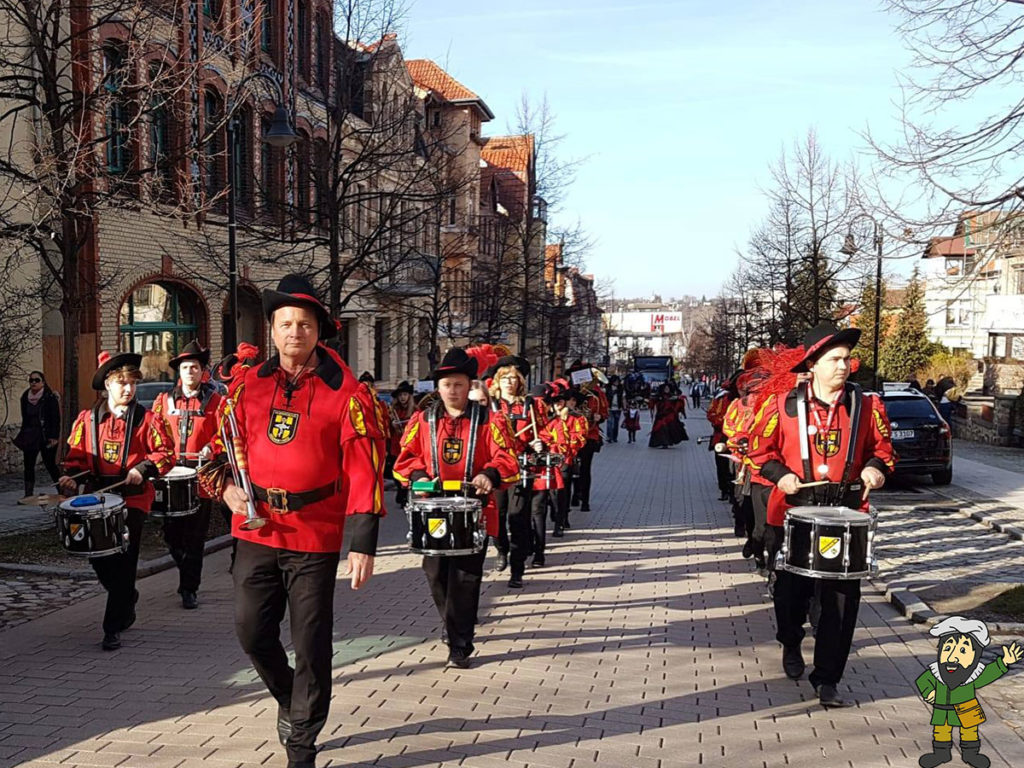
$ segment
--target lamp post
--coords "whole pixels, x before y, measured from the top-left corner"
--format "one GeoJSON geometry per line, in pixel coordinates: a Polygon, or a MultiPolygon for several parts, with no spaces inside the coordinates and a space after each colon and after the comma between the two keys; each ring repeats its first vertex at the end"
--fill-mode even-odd
{"type": "Polygon", "coordinates": [[[224,354],[229,353],[237,347],[238,297],[238,274],[236,241],[237,223],[236,211],[237,147],[237,119],[235,115],[244,86],[253,79],[262,79],[271,85],[276,97],[274,115],[270,126],[263,140],[271,146],[285,148],[294,143],[299,137],[292,127],[288,112],[284,105],[284,97],[280,84],[271,76],[262,72],[252,72],[237,83],[235,97],[228,109],[226,130],[227,146],[227,168],[228,182],[227,209],[229,290],[229,317],[223,342],[224,354]]]}
{"type": "MultiPolygon", "coordinates": [[[[881,331],[881,302],[882,280],[883,246],[883,231],[878,221],[868,214],[864,213],[855,218],[851,224],[855,223],[860,218],[868,218],[873,224],[873,241],[876,251],[875,299],[874,314],[874,333],[872,346],[873,374],[873,386],[876,392],[880,389],[879,365],[879,343],[881,331]]],[[[858,250],[851,230],[847,235],[843,246],[839,251],[846,255],[853,255],[858,250]]]]}

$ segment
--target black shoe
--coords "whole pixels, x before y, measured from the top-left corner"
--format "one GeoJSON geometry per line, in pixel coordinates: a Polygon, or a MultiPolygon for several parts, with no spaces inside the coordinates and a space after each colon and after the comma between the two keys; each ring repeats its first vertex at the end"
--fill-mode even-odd
{"type": "Polygon", "coordinates": [[[501,572],[507,569],[508,565],[508,558],[506,554],[499,553],[497,561],[495,568],[496,571],[501,572]]]}
{"type": "Polygon", "coordinates": [[[280,744],[284,747],[292,733],[293,726],[290,718],[290,714],[289,710],[279,705],[276,726],[280,744]]]}
{"type": "Polygon", "coordinates": [[[571,501],[570,505],[575,507],[576,506],[580,506],[581,502],[580,499],[576,498],[572,498],[571,501]]]}
{"type": "Polygon", "coordinates": [[[587,512],[591,511],[591,507],[590,507],[589,503],[585,503],[581,505],[580,511],[583,512],[587,512]]]}
{"type": "Polygon", "coordinates": [[[571,526],[568,520],[565,520],[561,525],[561,526],[563,530],[567,530],[571,529],[571,526]]]}
{"type": "Polygon", "coordinates": [[[805,663],[799,645],[792,646],[784,646],[783,657],[783,668],[787,677],[792,680],[799,680],[805,672],[805,663]]]}
{"type": "Polygon", "coordinates": [[[102,649],[106,651],[113,651],[121,648],[121,641],[119,633],[105,633],[101,645],[102,649]]]}
{"type": "Polygon", "coordinates": [[[744,559],[748,559],[753,556],[753,546],[752,542],[748,539],[745,543],[742,550],[741,554],[744,559]]]}
{"type": "Polygon", "coordinates": [[[560,526],[556,526],[552,532],[552,536],[555,537],[560,538],[564,536],[564,529],[560,526]]]}
{"type": "Polygon", "coordinates": [[[523,588],[524,584],[521,576],[512,575],[509,580],[508,585],[509,588],[519,589],[523,588]]]}
{"type": "Polygon", "coordinates": [[[537,557],[535,556],[531,562],[531,567],[534,568],[544,567],[545,561],[543,557],[537,557]]]}
{"type": "Polygon", "coordinates": [[[125,620],[122,626],[121,631],[127,630],[129,628],[134,625],[137,619],[137,615],[135,610],[133,606],[128,616],[125,620]]]}
{"type": "Polygon", "coordinates": [[[933,740],[932,745],[933,749],[932,753],[925,754],[919,757],[918,763],[921,768],[935,768],[940,765],[951,762],[952,758],[952,742],[941,742],[933,740]]]}
{"type": "Polygon", "coordinates": [[[734,536],[738,538],[742,538],[746,537],[746,532],[745,525],[739,521],[734,522],[734,536]]]}
{"type": "Polygon", "coordinates": [[[470,657],[472,650],[467,648],[457,647],[451,647],[447,662],[447,666],[463,669],[468,669],[471,665],[470,657]]]}
{"type": "Polygon", "coordinates": [[[852,706],[852,702],[848,702],[839,696],[835,686],[831,684],[822,684],[816,687],[816,691],[821,705],[826,708],[843,708],[852,706]]]}
{"type": "Polygon", "coordinates": [[[729,501],[730,497],[728,493],[723,491],[724,492],[720,492],[720,495],[719,500],[722,501],[729,501]]]}
{"type": "Polygon", "coordinates": [[[967,742],[960,740],[961,753],[961,757],[964,763],[974,768],[989,768],[991,762],[988,757],[980,753],[980,741],[967,742]]]}
{"type": "Polygon", "coordinates": [[[187,590],[184,590],[180,592],[183,608],[191,610],[198,608],[198,600],[196,592],[187,590]]]}

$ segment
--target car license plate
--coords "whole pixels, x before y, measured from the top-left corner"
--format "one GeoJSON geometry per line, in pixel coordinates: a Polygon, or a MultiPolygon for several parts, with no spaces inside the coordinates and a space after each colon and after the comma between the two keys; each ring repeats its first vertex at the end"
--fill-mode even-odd
{"type": "Polygon", "coordinates": [[[893,435],[893,440],[909,440],[915,438],[915,431],[912,429],[906,429],[902,430],[894,430],[893,435]]]}

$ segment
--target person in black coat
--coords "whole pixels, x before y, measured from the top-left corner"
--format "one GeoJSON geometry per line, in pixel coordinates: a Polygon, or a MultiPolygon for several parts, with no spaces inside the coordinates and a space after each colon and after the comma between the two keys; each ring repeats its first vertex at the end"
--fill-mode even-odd
{"type": "Polygon", "coordinates": [[[35,492],[35,467],[40,454],[52,480],[56,483],[60,475],[56,462],[56,458],[61,431],[61,417],[58,397],[46,383],[43,373],[33,370],[28,377],[29,386],[21,395],[21,429],[13,442],[23,452],[24,464],[24,486],[25,496],[32,496],[35,492]]]}

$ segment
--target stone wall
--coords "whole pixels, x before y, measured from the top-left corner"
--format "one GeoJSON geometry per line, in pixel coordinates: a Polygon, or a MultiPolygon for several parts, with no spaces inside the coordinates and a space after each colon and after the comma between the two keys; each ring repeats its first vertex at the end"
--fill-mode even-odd
{"type": "Polygon", "coordinates": [[[20,425],[5,425],[0,428],[0,475],[13,474],[21,474],[23,467],[22,453],[11,442],[19,430],[20,425]]]}
{"type": "Polygon", "coordinates": [[[1024,387],[1024,363],[1010,362],[997,362],[986,358],[984,373],[984,391],[991,394],[1002,395],[1019,393],[1024,387]]]}
{"type": "Polygon", "coordinates": [[[1013,433],[1012,420],[1013,409],[1016,397],[1007,395],[965,397],[960,401],[952,419],[954,436],[958,438],[994,445],[1013,445],[1018,443],[1019,437],[1013,433]]]}

